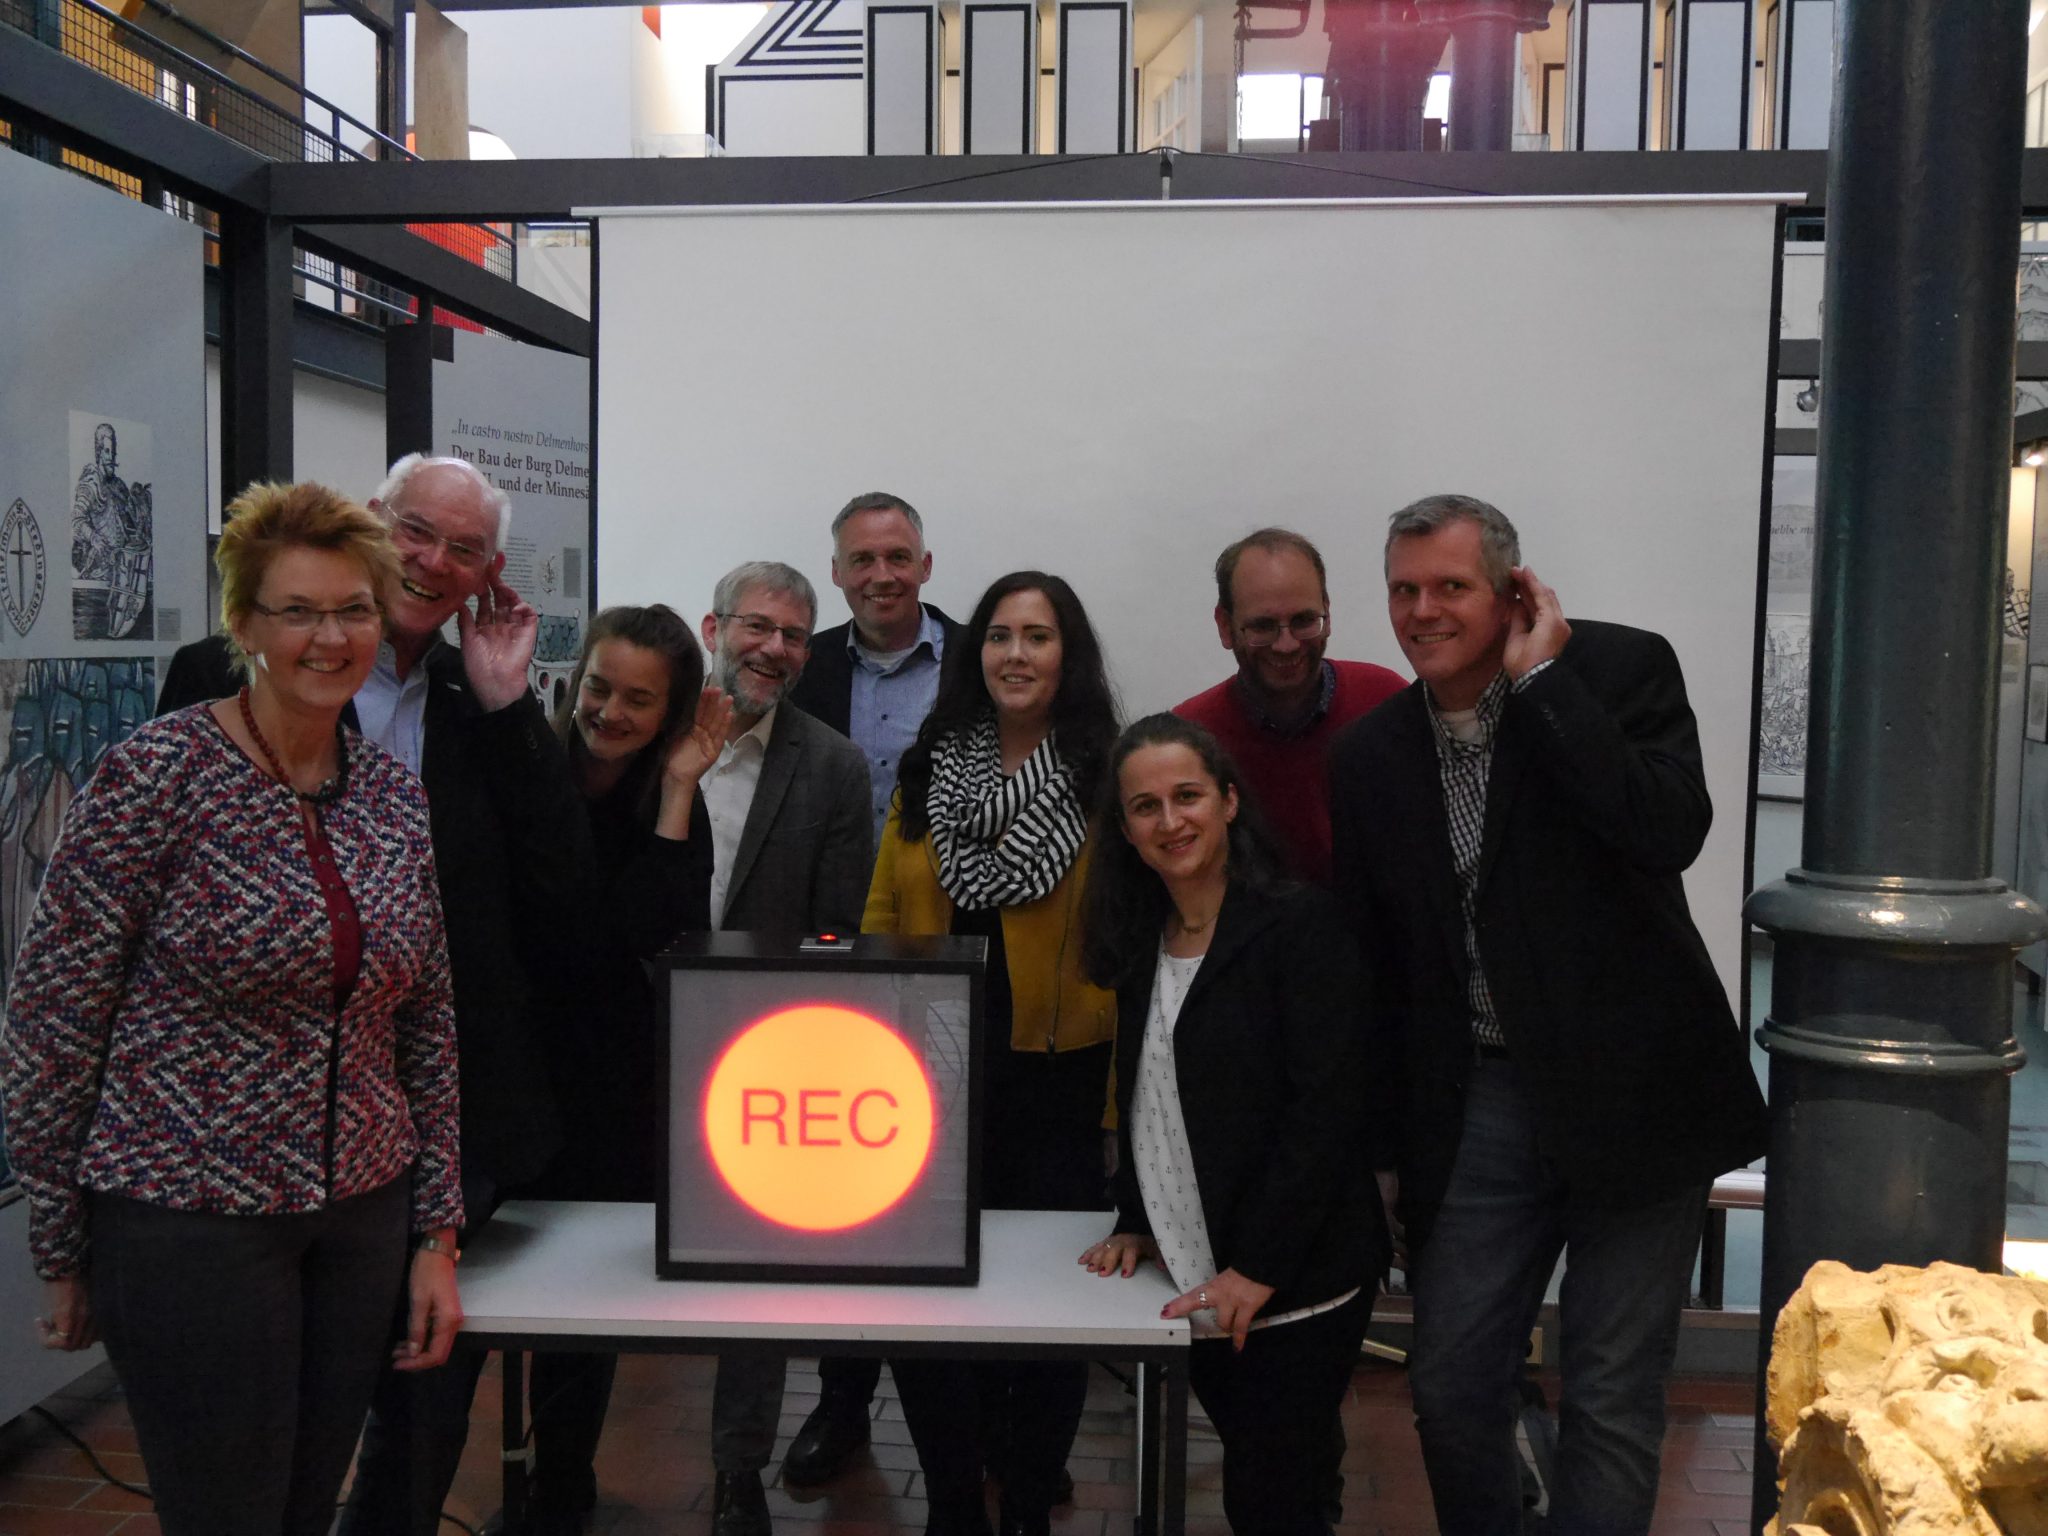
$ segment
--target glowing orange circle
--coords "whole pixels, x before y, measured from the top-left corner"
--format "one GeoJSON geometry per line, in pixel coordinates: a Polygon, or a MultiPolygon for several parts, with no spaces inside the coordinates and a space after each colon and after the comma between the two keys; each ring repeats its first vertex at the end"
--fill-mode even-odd
{"type": "Polygon", "coordinates": [[[817,1004],[783,1009],[751,1025],[727,1047],[710,1076],[702,1103],[705,1136],[715,1167],[735,1196],[755,1212],[779,1224],[804,1230],[831,1231],[861,1225],[893,1207],[918,1180],[930,1152],[934,1125],[933,1093],[921,1061],[897,1033],[872,1017],[841,1006],[817,1004]]]}

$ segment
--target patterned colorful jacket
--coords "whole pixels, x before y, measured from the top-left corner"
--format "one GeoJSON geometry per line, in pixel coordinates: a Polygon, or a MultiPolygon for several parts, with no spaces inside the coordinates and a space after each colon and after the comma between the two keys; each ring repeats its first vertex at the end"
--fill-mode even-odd
{"type": "Polygon", "coordinates": [[[0,1047],[9,1154],[30,1201],[32,1261],[46,1279],[83,1272],[89,1263],[88,1188],[182,1210],[251,1215],[314,1210],[411,1172],[416,1229],[460,1224],[457,1069],[451,985],[424,795],[417,779],[373,743],[346,732],[347,780],[340,798],[321,807],[322,824],[362,921],[362,965],[345,1009],[333,1008],[331,926],[310,865],[296,800],[233,745],[205,705],[153,720],[112,751],[70,809],[19,954],[0,1047]]]}

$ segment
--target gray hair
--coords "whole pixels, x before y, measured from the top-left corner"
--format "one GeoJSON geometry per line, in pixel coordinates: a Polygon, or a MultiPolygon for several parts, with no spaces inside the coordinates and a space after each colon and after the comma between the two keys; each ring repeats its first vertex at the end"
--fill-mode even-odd
{"type": "Polygon", "coordinates": [[[491,482],[475,465],[464,459],[411,453],[391,465],[386,477],[374,494],[373,500],[382,508],[394,509],[413,476],[424,468],[447,467],[466,473],[477,487],[487,513],[495,517],[496,529],[491,548],[494,553],[503,549],[509,537],[511,521],[511,504],[508,496],[491,482]]]}
{"type": "Polygon", "coordinates": [[[1382,569],[1396,539],[1433,534],[1454,521],[1474,522],[1479,528],[1483,570],[1496,593],[1505,594],[1512,586],[1511,570],[1521,564],[1518,533],[1510,520],[1492,504],[1468,495],[1445,493],[1423,497],[1390,516],[1382,569]]]}
{"type": "Polygon", "coordinates": [[[843,525],[853,516],[861,512],[894,510],[902,512],[911,525],[921,546],[925,535],[921,515],[907,501],[890,493],[876,491],[854,496],[835,516],[831,525],[830,532],[835,544],[843,525]]]}
{"type": "Polygon", "coordinates": [[[815,591],[808,579],[791,565],[772,561],[755,561],[737,566],[720,579],[715,588],[713,606],[715,615],[726,615],[736,611],[736,605],[748,591],[758,588],[773,593],[793,596],[805,605],[810,615],[808,625],[815,626],[817,611],[815,591]]]}

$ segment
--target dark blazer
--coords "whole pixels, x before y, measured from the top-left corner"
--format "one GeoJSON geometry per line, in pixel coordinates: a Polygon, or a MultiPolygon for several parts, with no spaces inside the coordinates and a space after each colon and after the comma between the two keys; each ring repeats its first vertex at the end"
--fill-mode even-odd
{"type": "Polygon", "coordinates": [[[702,795],[694,796],[686,840],[658,838],[641,802],[644,779],[632,773],[611,794],[587,802],[595,856],[582,897],[563,918],[543,978],[552,1019],[545,1038],[567,1145],[530,1192],[534,1198],[653,1201],[659,1189],[666,1093],[660,1037],[663,1015],[655,984],[644,963],[684,933],[707,930],[713,839],[702,795]]]}
{"type": "MultiPolygon", "coordinates": [[[[1356,1286],[1374,1287],[1391,1252],[1358,1112],[1371,1074],[1387,1069],[1367,1038],[1366,977],[1337,901],[1311,886],[1266,896],[1234,883],[1220,912],[1210,947],[1183,1003],[1173,1034],[1176,1076],[1197,1180],[1216,1263],[1274,1288],[1268,1315],[1327,1301],[1356,1286]]],[[[1115,1185],[1118,1231],[1151,1234],[1130,1142],[1130,1110],[1150,1008],[1155,966],[1147,962],[1117,991],[1116,1087],[1121,1155],[1115,1185]]]]}
{"type": "MultiPolygon", "coordinates": [[[[474,701],[457,648],[441,643],[428,652],[422,773],[453,972],[460,1072],[462,1161],[466,1185],[481,1180],[501,1189],[537,1176],[562,1142],[540,1038],[541,1012],[532,965],[554,949],[558,921],[582,889],[591,856],[588,823],[569,776],[563,749],[533,697],[487,715],[474,701]]],[[[239,686],[226,640],[218,635],[180,648],[167,672],[158,712],[233,694],[239,686]]]]}
{"type": "MultiPolygon", "coordinates": [[[[1697,857],[1712,819],[1695,726],[1675,653],[1660,635],[1576,618],[1563,655],[1507,701],[1491,757],[1475,916],[1481,958],[1510,1053],[1535,1109],[1540,1139],[1575,1202],[1616,1209],[1652,1203],[1742,1164],[1765,1150],[1765,1112],[1742,1035],[1688,909],[1680,875],[1697,857]]],[[[1375,1148],[1376,1166],[1399,1166],[1410,1245],[1419,1249],[1452,1172],[1472,1054],[1459,894],[1425,685],[1418,682],[1346,731],[1331,755],[1336,877],[1366,948],[1382,1027],[1401,1045],[1405,1099],[1381,1111],[1400,1136],[1375,1148]]]]}
{"type": "MultiPolygon", "coordinates": [[[[788,701],[841,735],[850,735],[850,712],[854,661],[848,649],[851,621],[817,632],[813,637],[806,665],[788,701]]],[[[942,625],[948,649],[960,642],[963,627],[934,605],[926,604],[925,609],[942,625]]]]}
{"type": "Polygon", "coordinates": [[[721,928],[728,930],[858,933],[873,867],[873,831],[868,764],[853,742],[786,701],[778,709],[753,799],[728,879],[721,928]]]}

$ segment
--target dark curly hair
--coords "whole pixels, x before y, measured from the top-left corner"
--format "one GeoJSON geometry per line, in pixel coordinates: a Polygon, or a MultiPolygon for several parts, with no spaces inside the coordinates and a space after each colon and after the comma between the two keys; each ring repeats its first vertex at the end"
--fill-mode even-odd
{"type": "Polygon", "coordinates": [[[1062,671],[1050,715],[1061,761],[1071,770],[1077,799],[1085,809],[1095,804],[1105,760],[1118,728],[1118,709],[1098,638],[1077,595],[1065,579],[1027,569],[999,577],[981,597],[965,627],[961,642],[946,649],[936,701],[900,764],[898,788],[902,836],[914,843],[929,833],[928,797],[934,748],[946,734],[970,725],[994,709],[982,671],[982,643],[998,604],[1020,590],[1041,592],[1053,609],[1062,645],[1062,671]]]}
{"type": "Polygon", "coordinates": [[[1115,989],[1153,962],[1172,903],[1164,884],[1124,834],[1119,778],[1122,766],[1133,753],[1145,747],[1179,745],[1192,750],[1221,791],[1237,790],[1238,809],[1227,833],[1226,867],[1230,881],[1269,893],[1288,887],[1257,804],[1229,754],[1205,728],[1169,713],[1146,716],[1125,729],[1113,745],[1101,789],[1098,837],[1083,902],[1083,972],[1095,985],[1115,989]]]}
{"type": "Polygon", "coordinates": [[[705,662],[699,642],[687,622],[665,604],[645,606],[615,606],[602,610],[592,619],[564,699],[555,712],[552,723],[567,752],[573,777],[580,783],[590,755],[574,725],[581,686],[596,645],[608,640],[623,640],[661,655],[668,665],[669,687],[664,717],[654,740],[636,754],[625,773],[629,802],[651,823],[657,811],[662,768],[670,748],[693,719],[705,677],[705,662]]]}

